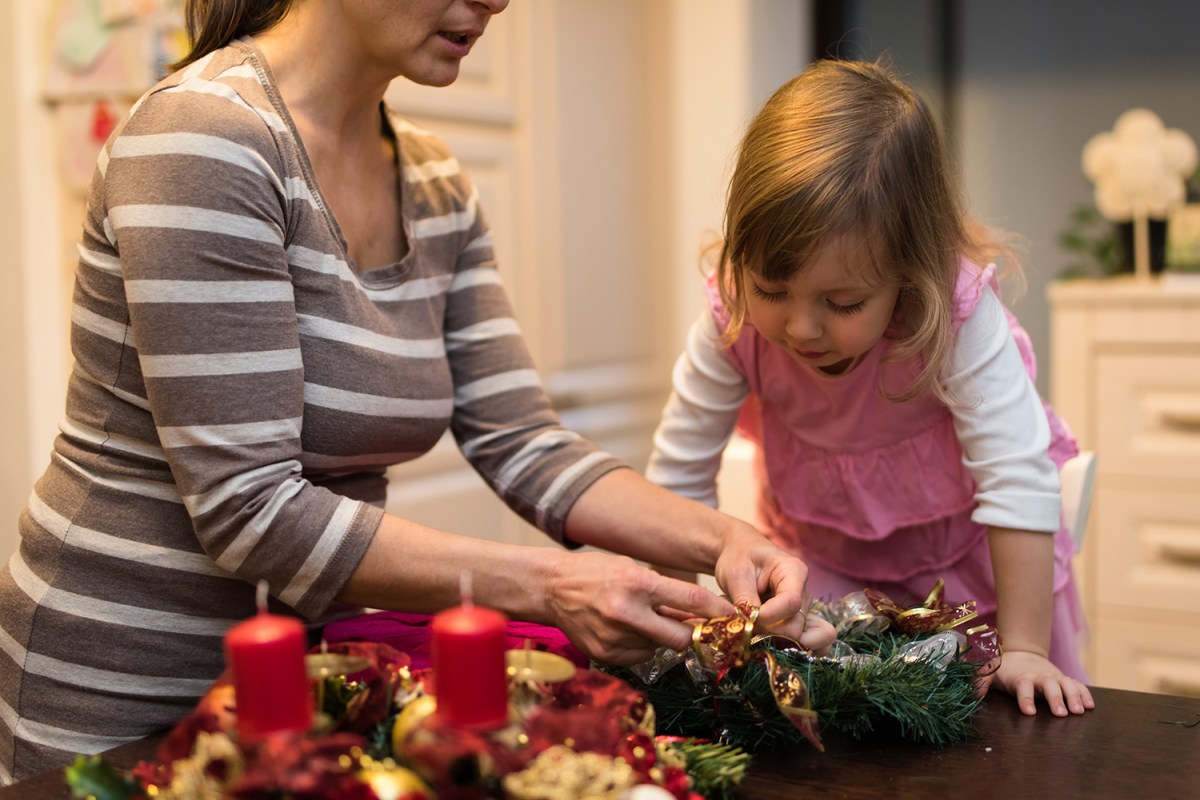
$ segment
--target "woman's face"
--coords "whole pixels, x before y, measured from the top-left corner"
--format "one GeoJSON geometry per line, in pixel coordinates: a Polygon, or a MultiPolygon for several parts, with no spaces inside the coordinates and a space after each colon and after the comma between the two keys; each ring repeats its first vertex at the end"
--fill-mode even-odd
{"type": "Polygon", "coordinates": [[[491,17],[507,8],[508,0],[343,0],[343,8],[347,19],[362,46],[364,59],[378,64],[390,74],[398,74],[418,84],[433,86],[447,86],[458,78],[460,63],[483,33],[491,17]]]}

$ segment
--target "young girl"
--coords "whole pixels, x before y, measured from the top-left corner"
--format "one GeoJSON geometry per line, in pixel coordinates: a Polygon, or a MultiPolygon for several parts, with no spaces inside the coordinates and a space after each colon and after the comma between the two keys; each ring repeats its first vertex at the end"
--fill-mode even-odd
{"type": "Polygon", "coordinates": [[[935,122],[925,102],[884,68],[868,63],[821,61],[778,89],[747,130],[729,189],[723,245],[708,287],[708,307],[694,326],[674,374],[675,391],[665,407],[647,477],[683,495],[716,505],[715,479],[723,450],[736,426],[757,444],[758,522],[774,541],[806,559],[812,595],[833,599],[868,586],[919,604],[940,577],[951,603],[975,599],[982,617],[998,626],[1004,640],[1003,663],[993,678],[1030,715],[1038,692],[1057,716],[1094,707],[1077,651],[1083,625],[1071,569],[1072,542],[1060,525],[1058,466],[1077,452],[1072,435],[1037,395],[1029,338],[999,301],[993,258],[1002,249],[986,240],[964,217],[935,122]]]}

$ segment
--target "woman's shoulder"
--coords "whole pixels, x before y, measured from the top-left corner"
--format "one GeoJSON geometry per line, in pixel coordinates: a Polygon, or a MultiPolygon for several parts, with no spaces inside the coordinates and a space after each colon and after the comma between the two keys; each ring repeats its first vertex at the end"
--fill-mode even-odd
{"type": "Polygon", "coordinates": [[[439,135],[408,120],[389,107],[385,107],[388,120],[396,138],[406,190],[417,201],[412,205],[431,227],[443,230],[450,228],[459,232],[468,240],[473,240],[483,233],[485,227],[479,201],[479,195],[467,172],[446,143],[439,135]]]}
{"type": "Polygon", "coordinates": [[[453,194],[460,197],[461,201],[466,202],[473,192],[469,178],[456,156],[444,140],[436,133],[412,122],[387,106],[388,119],[397,140],[405,177],[409,182],[424,186],[432,192],[453,194]]]}
{"type": "Polygon", "coordinates": [[[385,106],[388,118],[396,137],[401,143],[403,153],[414,163],[429,163],[453,161],[457,165],[457,161],[451,149],[438,134],[409,120],[391,106],[385,106]]]}
{"type": "Polygon", "coordinates": [[[164,78],[136,102],[120,132],[128,135],[180,134],[229,140],[261,150],[265,148],[276,149],[284,142],[294,141],[290,128],[278,107],[276,94],[267,72],[249,45],[239,41],[212,53],[164,78]]]}

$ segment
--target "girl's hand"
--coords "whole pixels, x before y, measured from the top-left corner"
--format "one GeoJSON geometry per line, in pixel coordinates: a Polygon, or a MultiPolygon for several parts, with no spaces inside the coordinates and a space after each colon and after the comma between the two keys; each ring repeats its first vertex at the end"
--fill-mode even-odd
{"type": "Polygon", "coordinates": [[[1087,685],[1065,675],[1044,656],[1034,652],[1006,649],[1003,654],[1000,668],[992,675],[984,679],[980,689],[982,694],[992,685],[1015,696],[1020,710],[1027,715],[1036,715],[1035,694],[1041,693],[1054,716],[1064,717],[1070,714],[1082,714],[1096,706],[1087,685]]]}
{"type": "Polygon", "coordinates": [[[803,562],[769,541],[755,527],[728,516],[730,527],[724,538],[724,543],[714,569],[715,579],[737,606],[761,606],[757,622],[758,630],[773,632],[794,639],[811,650],[825,650],[835,637],[832,627],[819,618],[808,613],[811,599],[805,589],[807,568],[803,562]],[[811,625],[814,630],[805,633],[811,625]]]}
{"type": "Polygon", "coordinates": [[[723,538],[723,544],[715,564],[713,574],[719,584],[736,606],[760,607],[759,623],[766,627],[799,617],[802,624],[807,612],[804,589],[808,570],[803,562],[774,545],[752,526],[730,517],[730,527],[723,538]]]}
{"type": "MultiPolygon", "coordinates": [[[[808,613],[803,620],[796,617],[779,624],[770,626],[764,631],[798,642],[801,646],[819,656],[826,654],[830,646],[836,639],[836,630],[827,620],[815,613],[808,613]]],[[[762,627],[756,627],[757,631],[762,631],[762,627]]]]}
{"type": "Polygon", "coordinates": [[[691,646],[693,625],[681,620],[685,618],[711,618],[734,613],[735,609],[729,602],[697,584],[666,577],[627,557],[595,552],[561,553],[553,562],[544,583],[550,622],[561,629],[573,643],[591,658],[602,663],[628,665],[649,660],[659,645],[681,651],[691,646]]]}

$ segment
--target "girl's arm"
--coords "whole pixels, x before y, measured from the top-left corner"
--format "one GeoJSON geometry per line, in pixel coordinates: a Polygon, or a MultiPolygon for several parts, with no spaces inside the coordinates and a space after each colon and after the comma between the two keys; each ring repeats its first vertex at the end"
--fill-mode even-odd
{"type": "Polygon", "coordinates": [[[1057,469],[1048,454],[1050,435],[1044,407],[1020,357],[1000,301],[990,289],[985,289],[976,310],[960,327],[954,353],[943,379],[954,400],[955,425],[967,464],[978,486],[978,503],[972,519],[989,527],[989,542],[997,595],[997,623],[1005,644],[1004,658],[995,678],[1001,688],[1015,695],[1023,712],[1035,714],[1034,692],[1042,694],[1055,714],[1081,713],[1093,703],[1086,686],[1064,674],[1048,660],[1054,577],[1054,534],[1060,527],[1061,499],[1057,469]]]}
{"type": "Polygon", "coordinates": [[[673,374],[674,387],[654,437],[654,448],[644,475],[668,493],[640,481],[618,497],[616,485],[633,481],[636,475],[615,473],[606,476],[580,502],[570,521],[589,532],[571,533],[575,539],[613,548],[593,538],[620,530],[604,520],[606,514],[627,512],[629,500],[636,496],[647,506],[639,517],[645,528],[628,539],[621,550],[694,580],[694,572],[712,573],[734,600],[756,602],[769,592],[771,597],[762,607],[760,623],[820,651],[834,639],[833,629],[818,619],[807,620],[801,601],[806,570],[799,561],[772,544],[750,525],[679,498],[690,498],[714,509],[717,505],[716,479],[723,453],[749,391],[745,378],[735,370],[723,350],[711,312],[706,307],[690,330],[685,351],[677,360],[673,374]]]}
{"type": "Polygon", "coordinates": [[[679,357],[673,370],[673,391],[667,402],[654,437],[654,446],[645,474],[648,480],[679,495],[697,500],[711,507],[717,507],[716,478],[724,450],[734,430],[738,414],[748,395],[747,382],[732,366],[721,349],[718,330],[709,311],[705,309],[690,329],[685,350],[679,357]]]}
{"type": "Polygon", "coordinates": [[[1000,687],[1014,695],[1023,714],[1036,714],[1035,694],[1042,694],[1055,716],[1065,716],[1069,712],[1078,714],[1094,706],[1087,687],[1063,674],[1048,659],[1051,635],[1051,610],[1054,570],[1054,539],[1045,533],[998,527],[989,527],[989,545],[997,593],[997,626],[1002,635],[1004,649],[1001,666],[995,677],[1000,687]]]}

